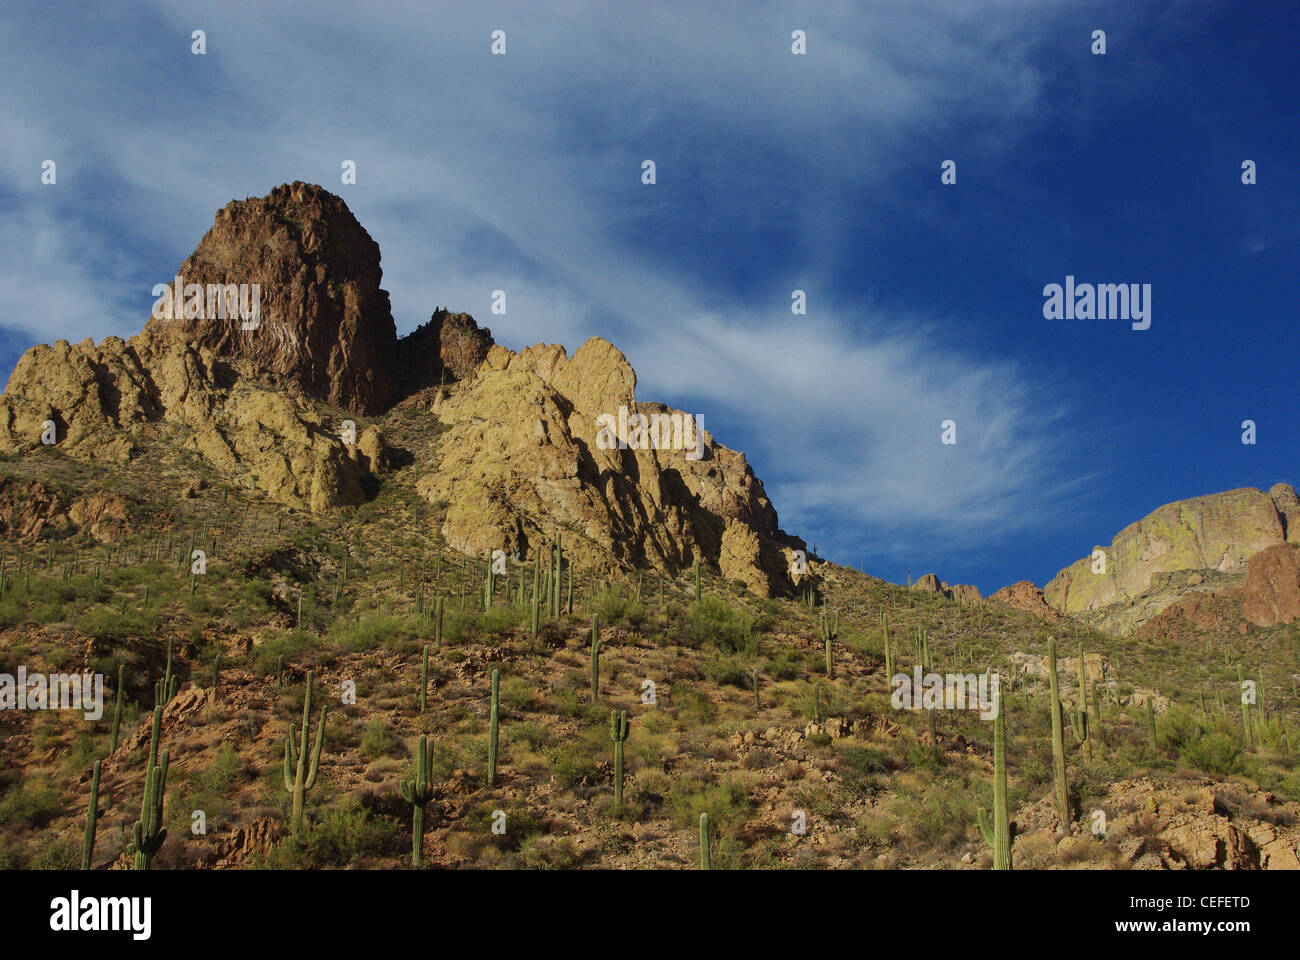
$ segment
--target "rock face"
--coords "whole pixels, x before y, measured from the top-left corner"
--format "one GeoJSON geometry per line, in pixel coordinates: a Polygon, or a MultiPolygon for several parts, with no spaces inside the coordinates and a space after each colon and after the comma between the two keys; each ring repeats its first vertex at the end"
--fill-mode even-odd
{"type": "Polygon", "coordinates": [[[230,478],[249,481],[280,502],[321,510],[363,502],[363,479],[389,466],[383,435],[372,427],[357,426],[357,443],[347,442],[344,423],[319,410],[323,402],[360,414],[383,411],[395,376],[419,364],[421,347],[459,375],[475,362],[476,345],[491,339],[465,316],[444,315],[436,330],[403,347],[401,364],[387,295],[380,287],[379,249],[340,199],[317,186],[296,183],[275,188],[267,197],[234,202],[218,212],[213,227],[179,269],[183,292],[172,305],[173,320],[150,317],[143,331],[126,342],[118,337],[33,346],[19,361],[0,400],[0,447],[10,452],[34,451],[50,439],[61,453],[80,459],[123,462],[138,454],[141,442],[179,426],[181,443],[230,478]],[[252,304],[252,284],[258,288],[256,323],[245,323],[239,309],[252,304]],[[444,346],[437,335],[445,326],[456,333],[444,346]]]}
{"type": "Polygon", "coordinates": [[[911,589],[923,592],[936,593],[942,593],[942,586],[937,574],[931,573],[920,576],[911,586],[911,589]]]}
{"type": "Polygon", "coordinates": [[[1250,558],[1246,583],[1243,589],[1243,614],[1246,620],[1260,627],[1270,627],[1293,622],[1300,617],[1300,549],[1289,544],[1280,544],[1263,551],[1250,558]]]}
{"type": "Polygon", "coordinates": [[[935,573],[929,573],[924,575],[912,584],[912,589],[926,592],[935,593],[963,603],[977,602],[981,600],[981,596],[977,586],[966,584],[958,584],[952,585],[941,581],[935,573]]]}
{"type": "Polygon", "coordinates": [[[70,456],[90,460],[127,460],[135,454],[139,443],[159,421],[183,429],[183,444],[227,476],[247,478],[275,500],[316,510],[364,502],[361,481],[369,469],[356,445],[344,444],[339,424],[327,424],[303,395],[268,388],[245,359],[222,362],[207,348],[195,348],[172,336],[157,338],[142,333],[128,341],[110,337],[96,347],[88,340],[74,346],[64,342],[32,348],[21,358],[0,401],[0,444],[13,452],[41,448],[42,423],[53,422],[57,449],[70,456]]]}
{"type": "Polygon", "coordinates": [[[485,358],[494,342],[489,329],[480,328],[467,313],[451,313],[439,307],[428,322],[422,325],[402,339],[394,367],[395,379],[407,394],[428,385],[462,380],[472,375],[485,358]]]}
{"type": "Polygon", "coordinates": [[[364,502],[367,481],[413,459],[391,455],[379,428],[347,420],[414,404],[442,421],[437,464],[414,463],[415,487],[427,499],[447,504],[443,534],[454,548],[478,554],[500,546],[519,556],[563,531],[570,555],[586,566],[649,565],[676,570],[699,558],[761,596],[790,589],[790,552],[803,544],[778,531],[776,512],[743,455],[722,446],[680,411],[635,399],[635,374],[621,352],[604,340],[592,338],[570,358],[560,346],[536,345],[516,354],[499,346],[467,315],[437,309],[429,322],[398,342],[381,276],[379,248],[339,198],[311,184],[277,186],[267,197],[233,202],[217,213],[214,225],[179,270],[182,294],[160,296],[156,314],[171,302],[172,319],[152,316],[135,338],[34,347],[21,358],[0,401],[0,449],[31,452],[52,438],[61,454],[91,460],[127,461],[161,438],[190,450],[228,478],[254,484],[278,501],[321,511],[364,502]],[[252,284],[260,291],[255,321],[251,319],[252,284]],[[649,434],[636,420],[644,415],[654,425],[649,434]]]}
{"type": "Polygon", "coordinates": [[[416,487],[426,499],[447,504],[443,535],[452,547],[478,555],[499,547],[519,557],[559,534],[580,566],[646,565],[677,571],[697,559],[718,563],[725,577],[742,580],[760,597],[790,588],[788,551],[803,545],[778,531],[776,512],[743,455],[723,447],[702,429],[697,439],[691,417],[659,404],[635,400],[636,375],[620,351],[603,339],[591,338],[570,357],[561,346],[541,344],[516,353],[495,345],[472,376],[452,390],[436,390],[430,405],[444,427],[437,469],[422,476],[416,487]],[[654,422],[667,427],[657,450],[637,430],[635,415],[663,418],[654,422]]]}
{"type": "Polygon", "coordinates": [[[1021,581],[1002,588],[990,595],[989,600],[1036,616],[1048,621],[1060,622],[1063,618],[1060,612],[1047,605],[1044,599],[1043,591],[1030,581],[1021,581]]]}
{"type": "Polygon", "coordinates": [[[380,249],[340,198],[315,185],[297,182],[275,188],[267,197],[232,202],[217,213],[215,223],[178,271],[185,287],[183,310],[172,304],[173,319],[150,318],[144,332],[155,337],[174,336],[193,347],[219,357],[240,357],[271,378],[296,382],[306,394],[358,414],[380,413],[388,404],[389,369],[394,357],[396,334],[387,293],[381,289],[380,249]],[[219,315],[220,296],[207,300],[208,285],[255,284],[260,288],[257,324],[219,315]]]}
{"type": "Polygon", "coordinates": [[[1176,644],[1194,642],[1209,637],[1231,637],[1244,631],[1245,625],[1241,615],[1241,590],[1230,589],[1222,592],[1193,591],[1167,606],[1154,616],[1144,622],[1135,632],[1138,637],[1176,644]]]}
{"type": "Polygon", "coordinates": [[[83,530],[100,542],[115,542],[131,532],[129,507],[119,494],[95,493],[65,505],[61,497],[36,479],[23,484],[11,477],[0,477],[0,534],[13,536],[23,543],[36,543],[46,528],[58,530],[74,529],[83,530]]]}
{"type": "Polygon", "coordinates": [[[1051,607],[1066,614],[1099,614],[1108,628],[1134,628],[1186,593],[1220,574],[1240,580],[1249,557],[1298,535],[1294,518],[1300,510],[1294,489],[1279,483],[1268,493],[1250,487],[1168,504],[1119,532],[1108,547],[1097,547],[1104,553],[1105,569],[1094,573],[1094,556],[1082,558],[1059,573],[1044,588],[1044,598],[1051,607]]]}

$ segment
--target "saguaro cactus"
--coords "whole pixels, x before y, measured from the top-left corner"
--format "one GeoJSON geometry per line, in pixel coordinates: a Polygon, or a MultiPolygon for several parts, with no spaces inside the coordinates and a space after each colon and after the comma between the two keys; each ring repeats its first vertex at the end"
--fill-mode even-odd
{"type": "Polygon", "coordinates": [[[884,646],[885,670],[886,680],[888,684],[894,673],[894,668],[889,637],[889,626],[886,612],[882,610],[881,616],[882,622],[882,634],[884,646]]]}
{"type": "Polygon", "coordinates": [[[115,752],[118,747],[124,695],[124,678],[125,668],[124,664],[119,664],[116,692],[116,698],[112,728],[111,752],[115,752]]]}
{"type": "Polygon", "coordinates": [[[554,563],[554,574],[552,596],[552,603],[553,617],[558,619],[561,613],[561,599],[562,593],[561,574],[563,563],[562,533],[558,533],[555,546],[554,563]]]}
{"type": "Polygon", "coordinates": [[[707,812],[700,814],[700,836],[699,869],[708,871],[711,867],[711,857],[710,853],[711,839],[711,831],[707,812]]]}
{"type": "Polygon", "coordinates": [[[421,683],[419,697],[419,709],[421,714],[425,713],[427,705],[428,671],[429,661],[429,646],[426,642],[422,648],[421,683]]]}
{"type": "Polygon", "coordinates": [[[1149,736],[1153,752],[1158,749],[1157,732],[1153,700],[1153,696],[1149,693],[1146,697],[1146,702],[1149,736]]]}
{"type": "Polygon", "coordinates": [[[82,871],[91,869],[96,834],[98,807],[98,796],[102,761],[96,759],[94,763],[82,852],[81,865],[82,871]]]}
{"type": "Polygon", "coordinates": [[[1048,638],[1048,672],[1051,715],[1053,764],[1055,803],[1060,817],[1062,830],[1067,830],[1071,820],[1067,784],[1063,737],[1062,710],[1059,695],[1055,638],[1048,638]]]}
{"type": "Polygon", "coordinates": [[[489,549],[487,557],[487,569],[484,593],[484,611],[490,610],[493,600],[495,592],[495,573],[493,568],[491,551],[489,549]]]}
{"type": "Polygon", "coordinates": [[[756,708],[761,707],[760,698],[759,675],[758,667],[754,667],[752,670],[752,680],[754,692],[754,703],[756,708]]]}
{"type": "Polygon", "coordinates": [[[412,864],[417,865],[421,862],[425,807],[432,801],[434,793],[432,782],[432,761],[427,749],[427,736],[421,736],[419,742],[416,775],[410,780],[399,781],[401,793],[404,800],[413,807],[412,822],[412,864]]]}
{"type": "Polygon", "coordinates": [[[995,870],[1011,870],[1011,838],[1007,799],[1007,784],[1005,746],[1005,718],[999,704],[999,710],[994,722],[994,790],[993,821],[990,825],[986,811],[981,807],[978,812],[979,826],[983,836],[993,852],[995,870]]]}
{"type": "Polygon", "coordinates": [[[592,633],[590,650],[591,658],[591,699],[593,704],[597,702],[599,687],[599,653],[600,649],[599,626],[599,616],[596,612],[592,614],[592,633]]]}
{"type": "Polygon", "coordinates": [[[536,646],[538,638],[541,601],[540,594],[540,547],[535,553],[534,571],[531,602],[531,635],[532,643],[536,646]]]}
{"type": "Polygon", "coordinates": [[[178,678],[174,676],[172,671],[173,653],[173,642],[169,639],[168,646],[168,653],[164,677],[155,683],[155,703],[165,705],[174,696],[177,686],[178,678]]]}
{"type": "Polygon", "coordinates": [[[163,751],[159,763],[158,746],[160,738],[163,707],[157,704],[154,711],[141,817],[134,825],[135,870],[148,870],[153,857],[165,841],[167,833],[163,820],[165,790],[169,759],[168,751],[163,751]]]}
{"type": "Polygon", "coordinates": [[[695,598],[696,604],[700,602],[702,598],[701,574],[698,556],[694,561],[693,567],[695,590],[695,598]]]}
{"type": "Polygon", "coordinates": [[[837,635],[838,615],[833,616],[823,607],[819,620],[819,631],[824,644],[826,673],[828,679],[833,679],[834,675],[833,643],[837,635]]]}
{"type": "Polygon", "coordinates": [[[305,793],[315,786],[326,724],[327,706],[322,705],[314,749],[310,742],[310,720],[313,679],[313,673],[309,670],[307,674],[300,742],[296,744],[292,725],[286,739],[283,771],[285,788],[292,794],[291,828],[294,838],[300,836],[304,812],[305,793]]]}
{"type": "Polygon", "coordinates": [[[499,670],[493,669],[491,676],[491,695],[488,763],[488,773],[487,784],[489,788],[494,787],[496,782],[496,769],[498,749],[499,715],[499,670]]]}
{"type": "Polygon", "coordinates": [[[1242,668],[1239,663],[1237,667],[1238,681],[1238,691],[1241,707],[1244,739],[1245,746],[1253,746],[1252,728],[1250,714],[1250,706],[1246,698],[1244,677],[1242,668]]]}
{"type": "Polygon", "coordinates": [[[1083,645],[1081,641],[1079,645],[1078,680],[1079,698],[1077,710],[1070,716],[1071,730],[1077,742],[1082,746],[1086,761],[1090,763],[1092,759],[1091,735],[1086,702],[1086,675],[1083,645]]]}
{"type": "Polygon", "coordinates": [[[443,622],[443,599],[440,595],[435,602],[435,641],[437,649],[441,652],[442,644],[443,622]]]}
{"type": "Polygon", "coordinates": [[[624,749],[623,744],[627,739],[629,731],[629,723],[626,710],[621,712],[611,711],[610,737],[614,744],[615,754],[615,808],[621,810],[623,805],[624,749]]]}

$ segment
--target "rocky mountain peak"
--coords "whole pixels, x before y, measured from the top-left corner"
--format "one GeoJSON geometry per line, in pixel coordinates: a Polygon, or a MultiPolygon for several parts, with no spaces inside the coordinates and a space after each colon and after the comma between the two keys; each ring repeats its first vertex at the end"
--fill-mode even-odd
{"type": "Polygon", "coordinates": [[[389,375],[397,338],[387,293],[381,289],[380,248],[339,197],[315,185],[297,182],[276,187],[265,197],[233,201],[219,211],[207,234],[169,282],[180,287],[183,302],[166,292],[144,329],[147,336],[178,338],[195,348],[210,350],[217,357],[240,357],[262,372],[297,383],[308,395],[356,413],[380,413],[389,404],[389,375]],[[242,312],[236,317],[230,308],[237,297],[242,312]],[[227,284],[235,294],[223,305],[227,284]]]}

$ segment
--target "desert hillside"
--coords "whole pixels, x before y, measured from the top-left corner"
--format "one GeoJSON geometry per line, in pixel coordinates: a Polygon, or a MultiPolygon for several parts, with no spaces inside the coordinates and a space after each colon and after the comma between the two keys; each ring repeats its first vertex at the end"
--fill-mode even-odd
{"type": "Polygon", "coordinates": [[[428,323],[398,339],[374,242],[337,196],[297,182],[219,210],[213,227],[179,268],[178,318],[147,317],[136,337],[34,346],[19,360],[0,403],[0,676],[90,672],[107,678],[103,712],[7,710],[0,714],[0,866],[11,868],[375,867],[1300,869],[1300,778],[1291,741],[1300,666],[1300,503],[1290,485],[1238,490],[1167,505],[1113,537],[1102,573],[1085,557],[1040,589],[1024,580],[988,596],[935,575],[895,585],[819,556],[785,530],[752,466],[681,411],[637,396],[633,366],[609,341],[506,349],[469,316],[435,308],[428,323]],[[935,674],[998,680],[996,721],[944,699],[899,705],[900,678],[935,674]],[[242,284],[259,286],[257,321],[210,315],[210,300],[242,284]]]}

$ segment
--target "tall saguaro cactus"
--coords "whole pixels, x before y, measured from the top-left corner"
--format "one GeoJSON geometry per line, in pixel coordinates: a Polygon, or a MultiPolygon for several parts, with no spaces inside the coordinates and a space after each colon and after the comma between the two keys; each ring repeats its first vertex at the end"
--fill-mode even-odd
{"type": "Polygon", "coordinates": [[[168,653],[164,677],[155,683],[155,704],[165,704],[170,701],[175,694],[178,682],[178,678],[173,675],[172,667],[173,657],[173,642],[169,639],[168,646],[168,653]]]}
{"type": "Polygon", "coordinates": [[[96,834],[98,810],[98,799],[102,760],[96,760],[94,763],[82,852],[81,865],[82,871],[91,869],[96,834]]]}
{"type": "Polygon", "coordinates": [[[834,675],[833,643],[837,635],[838,615],[833,616],[823,607],[819,620],[819,631],[824,645],[826,674],[828,679],[833,679],[834,675]]]}
{"type": "Polygon", "coordinates": [[[592,632],[590,652],[591,666],[591,700],[593,704],[597,702],[599,693],[599,656],[600,648],[599,625],[599,616],[596,612],[592,614],[592,632]]]}
{"type": "Polygon", "coordinates": [[[699,559],[696,557],[693,565],[695,592],[695,600],[697,604],[702,600],[702,594],[701,575],[699,559]]]}
{"type": "Polygon", "coordinates": [[[490,789],[496,785],[496,770],[498,750],[499,716],[499,670],[493,669],[491,676],[491,695],[487,785],[490,789]]]}
{"type": "Polygon", "coordinates": [[[893,663],[889,637],[889,625],[886,611],[882,610],[881,616],[882,620],[882,634],[884,646],[885,670],[887,684],[889,683],[894,674],[893,663]]]}
{"type": "Polygon", "coordinates": [[[1055,638],[1048,638],[1048,671],[1051,720],[1054,785],[1055,803],[1060,817],[1062,830],[1067,830],[1071,821],[1064,750],[1062,712],[1059,694],[1055,638]]]}
{"type": "Polygon", "coordinates": [[[621,712],[611,711],[610,737],[614,744],[615,754],[615,808],[621,811],[623,804],[624,758],[624,742],[628,739],[629,723],[626,710],[621,712]]]}
{"type": "Polygon", "coordinates": [[[557,533],[557,540],[555,544],[552,601],[552,616],[558,620],[561,613],[561,574],[563,563],[562,533],[557,533]]]}
{"type": "Polygon", "coordinates": [[[161,705],[157,705],[154,710],[141,816],[134,824],[133,835],[135,850],[135,870],[148,870],[154,856],[165,842],[167,831],[163,825],[164,799],[169,760],[168,751],[164,750],[159,761],[158,753],[163,709],[161,705]]]}
{"type": "Polygon", "coordinates": [[[310,741],[310,719],[312,700],[313,674],[309,669],[306,678],[306,686],[300,740],[296,744],[292,726],[286,739],[283,771],[285,788],[292,794],[291,828],[294,838],[300,836],[304,812],[305,794],[315,786],[326,724],[327,706],[322,705],[314,749],[310,741]]]}
{"type": "Polygon", "coordinates": [[[531,602],[531,635],[532,643],[536,646],[538,639],[540,607],[541,607],[540,590],[540,546],[535,552],[534,572],[531,602]]]}
{"type": "Polygon", "coordinates": [[[412,823],[412,864],[417,865],[421,862],[425,807],[432,801],[434,795],[432,769],[432,760],[428,753],[426,736],[421,736],[419,742],[418,757],[415,778],[398,782],[404,801],[413,806],[412,823]]]}
{"type": "Polygon", "coordinates": [[[112,735],[110,752],[115,752],[119,744],[120,728],[123,705],[125,668],[124,664],[119,664],[114,712],[112,724],[112,735]]]}
{"type": "Polygon", "coordinates": [[[706,871],[711,869],[711,831],[707,812],[700,814],[700,837],[699,868],[706,871]]]}
{"type": "Polygon", "coordinates": [[[1243,669],[1239,663],[1237,667],[1238,681],[1238,691],[1241,707],[1244,738],[1244,742],[1247,747],[1252,746],[1252,731],[1250,713],[1250,706],[1247,700],[1243,669]]]}
{"type": "Polygon", "coordinates": [[[1083,748],[1086,761],[1091,764],[1092,756],[1092,739],[1087,709],[1086,694],[1086,675],[1083,645],[1080,641],[1079,648],[1078,677],[1079,697],[1077,710],[1071,715],[1071,731],[1076,740],[1083,748]]]}
{"type": "Polygon", "coordinates": [[[422,648],[421,684],[419,696],[419,710],[422,715],[426,712],[427,702],[428,677],[429,655],[429,646],[426,642],[422,648]]]}
{"type": "Polygon", "coordinates": [[[990,825],[986,812],[982,807],[978,811],[979,824],[982,835],[993,851],[995,870],[1011,870],[1011,838],[1007,799],[1007,781],[1005,749],[1005,715],[1000,705],[994,723],[994,792],[993,821],[990,825]]]}

